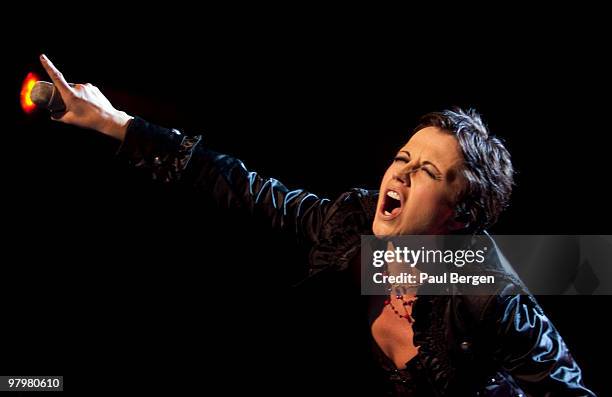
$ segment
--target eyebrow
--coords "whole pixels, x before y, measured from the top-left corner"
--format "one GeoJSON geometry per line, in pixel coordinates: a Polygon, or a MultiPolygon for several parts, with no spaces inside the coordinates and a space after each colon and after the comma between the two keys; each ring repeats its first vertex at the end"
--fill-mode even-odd
{"type": "MultiPolygon", "coordinates": [[[[433,166],[439,174],[442,174],[440,170],[435,164],[430,161],[426,160],[427,161],[423,161],[424,166],[426,164],[433,166]]],[[[400,150],[400,153],[404,153],[411,157],[410,152],[409,152],[406,150],[400,150]]]]}

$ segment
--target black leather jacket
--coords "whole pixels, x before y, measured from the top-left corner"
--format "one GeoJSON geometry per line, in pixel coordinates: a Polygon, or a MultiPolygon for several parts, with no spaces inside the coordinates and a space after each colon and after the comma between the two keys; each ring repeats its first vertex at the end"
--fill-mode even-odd
{"type": "MultiPolygon", "coordinates": [[[[510,396],[594,396],[582,383],[581,372],[560,335],[532,296],[510,284],[496,295],[484,296],[457,295],[443,296],[421,296],[414,307],[414,343],[420,347],[419,353],[410,366],[428,381],[430,390],[415,393],[439,396],[453,395],[510,396]]],[[[209,150],[201,142],[201,136],[187,136],[178,131],[156,126],[136,117],[129,125],[125,140],[118,153],[133,165],[150,171],[153,178],[165,182],[181,181],[211,195],[221,207],[241,210],[265,218],[271,227],[292,234],[308,251],[308,276],[322,272],[347,269],[360,253],[360,234],[371,234],[371,224],[377,200],[377,192],[354,189],[331,201],[303,190],[290,190],[275,179],[265,178],[247,169],[240,160],[209,150]]]]}

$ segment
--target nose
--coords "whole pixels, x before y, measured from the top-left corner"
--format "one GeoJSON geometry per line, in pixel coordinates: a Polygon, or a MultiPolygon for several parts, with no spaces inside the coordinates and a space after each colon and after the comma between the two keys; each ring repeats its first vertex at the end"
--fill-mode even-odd
{"type": "Polygon", "coordinates": [[[411,174],[416,172],[422,167],[416,165],[406,164],[407,165],[394,173],[393,177],[400,182],[408,187],[412,186],[411,185],[411,174]]]}

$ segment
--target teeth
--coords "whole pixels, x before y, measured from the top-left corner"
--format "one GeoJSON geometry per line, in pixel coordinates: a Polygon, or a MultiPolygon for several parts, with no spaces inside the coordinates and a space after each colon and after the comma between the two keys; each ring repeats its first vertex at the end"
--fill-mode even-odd
{"type": "Polygon", "coordinates": [[[400,195],[396,192],[391,190],[387,192],[387,195],[392,198],[399,201],[400,199],[400,195]]]}
{"type": "Polygon", "coordinates": [[[388,211],[386,209],[384,212],[384,215],[389,216],[392,214],[388,211]]]}

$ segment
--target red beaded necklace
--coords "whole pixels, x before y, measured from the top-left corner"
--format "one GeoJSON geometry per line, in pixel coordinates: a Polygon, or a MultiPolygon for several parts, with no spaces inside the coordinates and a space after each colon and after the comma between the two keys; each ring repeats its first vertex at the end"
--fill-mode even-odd
{"type": "Polygon", "coordinates": [[[408,307],[412,307],[417,298],[415,297],[408,300],[405,300],[403,295],[397,293],[396,299],[401,301],[402,305],[404,309],[404,314],[401,314],[395,307],[390,299],[385,300],[384,304],[389,306],[398,317],[405,319],[411,324],[415,321],[408,311],[408,307]]]}

